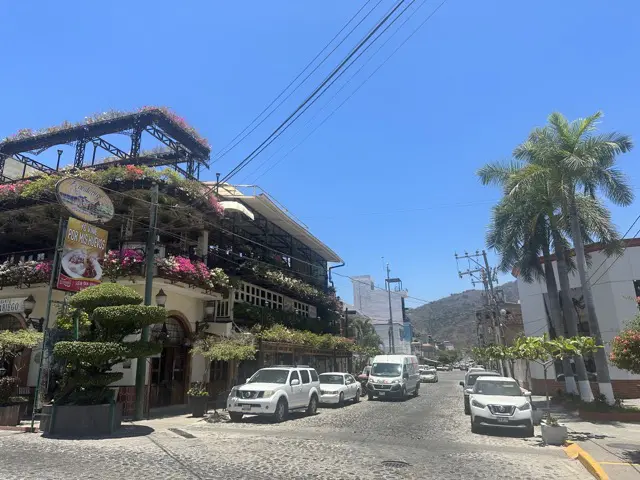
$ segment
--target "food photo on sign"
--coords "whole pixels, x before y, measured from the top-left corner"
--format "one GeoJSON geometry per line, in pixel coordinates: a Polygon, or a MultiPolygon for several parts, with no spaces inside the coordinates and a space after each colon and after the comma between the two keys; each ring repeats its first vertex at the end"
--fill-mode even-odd
{"type": "Polygon", "coordinates": [[[79,291],[85,288],[101,283],[102,273],[101,263],[106,251],[108,232],[92,225],[74,218],[70,218],[67,225],[62,254],[60,273],[58,277],[57,288],[62,290],[73,291],[79,291]]]}

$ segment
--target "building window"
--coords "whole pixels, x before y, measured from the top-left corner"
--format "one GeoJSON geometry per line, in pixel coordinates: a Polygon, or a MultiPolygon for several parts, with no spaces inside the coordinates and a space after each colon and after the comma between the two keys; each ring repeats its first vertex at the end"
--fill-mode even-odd
{"type": "Polygon", "coordinates": [[[309,305],[299,302],[294,300],[293,304],[295,313],[298,315],[305,317],[309,317],[309,305]]]}

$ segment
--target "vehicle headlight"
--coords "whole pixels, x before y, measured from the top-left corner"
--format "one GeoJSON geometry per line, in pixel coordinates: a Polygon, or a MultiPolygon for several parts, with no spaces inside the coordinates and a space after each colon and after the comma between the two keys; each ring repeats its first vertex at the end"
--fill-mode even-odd
{"type": "Polygon", "coordinates": [[[530,410],[531,406],[530,403],[525,403],[525,404],[517,408],[521,411],[523,411],[530,410]]]}
{"type": "Polygon", "coordinates": [[[487,406],[474,399],[471,401],[471,405],[477,408],[484,408],[487,406]]]}
{"type": "Polygon", "coordinates": [[[373,384],[374,384],[376,383],[375,379],[370,379],[369,378],[368,383],[373,384]]]}
{"type": "Polygon", "coordinates": [[[393,381],[392,379],[391,384],[399,384],[400,382],[400,380],[396,379],[394,380],[393,381]]]}
{"type": "Polygon", "coordinates": [[[263,392],[263,398],[268,398],[274,395],[275,393],[275,391],[273,390],[268,390],[263,392]]]}

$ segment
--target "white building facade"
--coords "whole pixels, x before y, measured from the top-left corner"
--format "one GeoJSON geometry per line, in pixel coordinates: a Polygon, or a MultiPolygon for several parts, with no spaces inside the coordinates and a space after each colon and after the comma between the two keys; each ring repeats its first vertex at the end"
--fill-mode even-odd
{"type": "MultiPolygon", "coordinates": [[[[596,312],[607,358],[610,352],[610,343],[625,325],[639,313],[636,299],[640,294],[640,238],[624,240],[626,247],[622,256],[606,257],[597,245],[586,246],[586,250],[591,256],[591,268],[587,268],[587,277],[591,281],[596,312]]],[[[551,324],[549,317],[548,296],[544,280],[528,284],[518,277],[518,284],[525,335],[530,336],[539,336],[550,332],[551,324]]],[[[640,375],[635,375],[608,364],[615,396],[622,398],[640,398],[640,375]]],[[[579,330],[582,335],[589,335],[581,284],[576,271],[570,277],[572,305],[579,319],[579,330]]],[[[531,363],[531,389],[536,393],[544,392],[544,377],[542,368],[538,365],[531,363]]],[[[563,383],[556,381],[558,373],[552,365],[548,370],[547,375],[550,391],[554,392],[564,387],[563,383]]],[[[588,371],[595,374],[595,364],[592,359],[586,359],[586,364],[588,371]]],[[[594,395],[598,394],[597,382],[592,381],[591,385],[594,395]]],[[[553,266],[557,278],[557,265],[554,259],[553,266]]],[[[567,335],[564,331],[558,335],[567,335]]]]}
{"type": "MultiPolygon", "coordinates": [[[[389,299],[388,292],[375,286],[374,279],[369,275],[352,277],[354,306],[357,311],[371,318],[373,325],[383,344],[382,348],[385,353],[391,352],[391,339],[389,329],[389,299]]],[[[407,290],[391,291],[392,332],[395,354],[411,354],[411,343],[405,339],[404,312],[404,299],[407,295],[407,290]]]]}

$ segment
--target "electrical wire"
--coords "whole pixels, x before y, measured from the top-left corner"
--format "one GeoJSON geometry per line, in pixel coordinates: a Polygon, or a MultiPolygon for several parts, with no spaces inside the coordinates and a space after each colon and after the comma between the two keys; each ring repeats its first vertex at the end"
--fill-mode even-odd
{"type": "Polygon", "coordinates": [[[382,0],[379,1],[347,34],[290,93],[267,115],[256,125],[248,132],[244,134],[272,105],[282,97],[285,93],[309,68],[320,56],[348,26],[372,0],[367,0],[363,5],[342,28],[304,68],[280,93],[277,97],[272,100],[253,120],[224,147],[216,155],[212,163],[221,159],[252,133],[261,125],[287,100],[297,91],[340,46],[367,17],[378,7],[382,0]],[[238,137],[241,137],[238,141],[238,137]]]}
{"type": "MultiPolygon", "coordinates": [[[[337,91],[331,98],[305,125],[295,132],[289,140],[293,139],[299,133],[312,123],[328,106],[340,93],[364,68],[377,54],[402,28],[425,4],[427,0],[423,0],[420,4],[400,25],[378,48],[360,67],[337,91]]],[[[264,165],[286,146],[284,144],[258,166],[252,173],[253,174],[257,173],[260,169],[264,165]]],[[[285,157],[298,146],[298,145],[285,155],[285,157]]],[[[359,56],[351,63],[353,64],[359,57],[359,56]]],[[[380,37],[384,32],[384,31],[379,35],[380,37]]],[[[280,163],[281,159],[277,162],[280,163]]],[[[261,174],[258,178],[262,176],[261,174]]],[[[257,179],[253,181],[254,183],[257,179]]]]}
{"type": "MultiPolygon", "coordinates": [[[[313,101],[318,98],[325,92],[324,87],[340,72],[344,72],[343,68],[357,52],[361,50],[373,35],[386,23],[406,0],[399,0],[396,4],[352,50],[332,71],[323,81],[273,132],[256,148],[227,174],[223,177],[222,181],[227,182],[234,176],[247,166],[253,159],[288,129],[299,116],[299,112],[304,113],[303,109],[313,101]]],[[[412,3],[416,0],[411,0],[412,3]]]]}
{"type": "MultiPolygon", "coordinates": [[[[623,255],[627,247],[624,247],[623,252],[616,257],[602,274],[599,276],[597,280],[590,284],[592,286],[596,285],[613,266],[623,255]]],[[[640,235],[640,229],[634,234],[634,238],[638,236],[639,233],[640,235]]]]}
{"type": "Polygon", "coordinates": [[[430,20],[444,5],[448,0],[443,0],[426,18],[423,22],[421,22],[403,42],[394,50],[391,53],[362,83],[319,124],[304,138],[273,165],[254,180],[254,182],[263,177],[267,173],[280,163],[291,153],[301,145],[327,121],[351,98],[367,83],[369,79],[375,75],[399,49],[420,30],[420,28],[430,20]]]}

